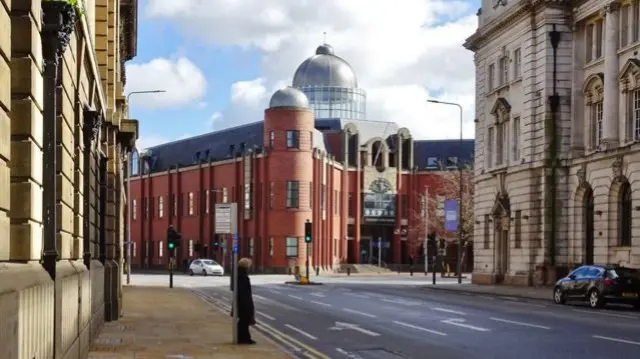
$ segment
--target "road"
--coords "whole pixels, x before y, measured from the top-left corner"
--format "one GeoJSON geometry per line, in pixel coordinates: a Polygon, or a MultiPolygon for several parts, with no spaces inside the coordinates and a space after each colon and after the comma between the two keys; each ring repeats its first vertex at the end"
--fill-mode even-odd
{"type": "MultiPolygon", "coordinates": [[[[315,358],[386,359],[400,358],[469,359],[538,359],[640,358],[640,313],[621,310],[591,310],[583,306],[559,306],[543,301],[531,301],[430,290],[418,284],[416,280],[403,281],[380,278],[374,280],[370,278],[348,282],[336,280],[321,286],[302,286],[271,283],[259,284],[260,280],[255,276],[253,290],[258,316],[258,326],[270,336],[302,357],[315,358]]],[[[227,313],[231,297],[227,280],[224,285],[191,287],[227,313]]]]}

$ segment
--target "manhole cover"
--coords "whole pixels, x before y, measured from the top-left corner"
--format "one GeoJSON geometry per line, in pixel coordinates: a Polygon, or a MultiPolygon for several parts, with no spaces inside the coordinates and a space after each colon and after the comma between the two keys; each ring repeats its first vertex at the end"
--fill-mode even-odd
{"type": "Polygon", "coordinates": [[[383,349],[367,349],[365,350],[358,350],[349,352],[351,358],[356,359],[406,359],[406,357],[390,351],[383,349]]]}

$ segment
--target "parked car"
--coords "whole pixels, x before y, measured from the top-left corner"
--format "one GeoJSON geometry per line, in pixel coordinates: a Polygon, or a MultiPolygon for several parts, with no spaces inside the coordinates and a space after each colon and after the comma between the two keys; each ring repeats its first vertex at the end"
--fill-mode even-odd
{"type": "Polygon", "coordinates": [[[189,266],[189,274],[193,276],[195,274],[201,274],[205,276],[209,275],[224,276],[224,268],[217,263],[213,260],[209,259],[197,259],[193,260],[189,266]]]}
{"type": "Polygon", "coordinates": [[[608,303],[628,304],[633,305],[636,309],[640,309],[640,273],[637,269],[609,266],[585,265],[574,270],[565,277],[557,281],[554,287],[553,297],[555,304],[564,304],[568,301],[587,301],[591,308],[599,308],[608,303]]]}

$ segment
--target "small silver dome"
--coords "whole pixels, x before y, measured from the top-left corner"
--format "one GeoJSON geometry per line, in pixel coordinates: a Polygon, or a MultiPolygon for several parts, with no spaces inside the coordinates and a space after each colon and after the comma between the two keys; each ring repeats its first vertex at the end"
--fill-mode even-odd
{"type": "Polygon", "coordinates": [[[298,68],[295,73],[293,80],[293,86],[297,88],[302,88],[308,86],[324,86],[348,88],[358,88],[356,76],[351,66],[343,59],[335,55],[333,47],[327,44],[323,44],[316,49],[316,55],[305,60],[298,68]]]}
{"type": "Polygon", "coordinates": [[[270,100],[269,108],[295,107],[296,108],[309,108],[309,102],[307,97],[304,93],[297,89],[292,87],[285,87],[275,92],[272,96],[270,100]]]}

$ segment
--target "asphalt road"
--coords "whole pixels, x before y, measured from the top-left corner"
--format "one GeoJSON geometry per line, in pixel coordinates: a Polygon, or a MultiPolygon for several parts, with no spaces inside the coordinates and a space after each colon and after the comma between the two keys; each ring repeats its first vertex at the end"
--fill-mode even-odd
{"type": "MultiPolygon", "coordinates": [[[[515,359],[571,359],[640,358],[640,313],[628,310],[591,310],[584,306],[557,306],[550,302],[520,300],[432,290],[412,285],[351,283],[332,283],[319,286],[303,286],[280,284],[253,285],[253,293],[258,315],[259,327],[276,329],[281,335],[274,335],[276,340],[286,336],[295,340],[285,340],[294,351],[305,353],[304,348],[313,348],[323,355],[303,355],[312,358],[391,359],[395,358],[438,359],[515,359]]],[[[218,286],[196,289],[227,309],[231,299],[231,293],[227,287],[218,286]]]]}

